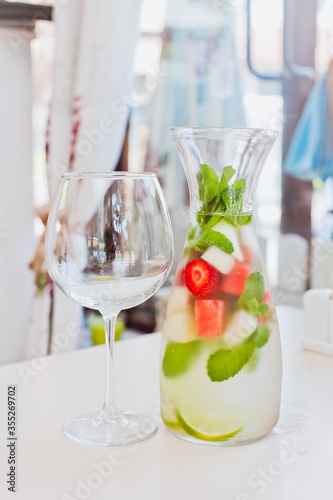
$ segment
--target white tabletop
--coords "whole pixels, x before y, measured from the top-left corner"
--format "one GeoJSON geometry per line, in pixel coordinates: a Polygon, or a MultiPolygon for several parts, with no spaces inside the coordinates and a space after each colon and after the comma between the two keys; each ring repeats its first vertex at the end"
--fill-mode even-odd
{"type": "Polygon", "coordinates": [[[208,446],[192,445],[169,434],[159,417],[159,398],[158,375],[160,336],[155,334],[116,343],[116,379],[119,407],[143,412],[155,417],[159,423],[158,433],[151,439],[133,446],[110,448],[91,447],[73,443],[62,434],[63,422],[78,413],[98,409],[102,402],[104,390],[104,346],[89,348],[52,358],[0,367],[0,498],[20,500],[71,500],[76,499],[121,500],[125,499],[168,500],[206,499],[215,500],[324,500],[333,498],[333,357],[301,350],[298,337],[302,330],[302,310],[280,305],[278,312],[282,339],[284,367],[281,416],[278,425],[266,438],[248,445],[212,448],[208,446]],[[7,440],[7,386],[16,384],[17,388],[16,494],[7,491],[6,474],[9,470],[7,440]]]}

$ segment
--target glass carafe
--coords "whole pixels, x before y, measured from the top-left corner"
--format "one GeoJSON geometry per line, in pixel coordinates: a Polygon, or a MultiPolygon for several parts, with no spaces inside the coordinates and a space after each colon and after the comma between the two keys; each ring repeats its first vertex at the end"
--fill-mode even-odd
{"type": "Polygon", "coordinates": [[[178,266],[168,303],[165,320],[163,325],[160,378],[162,419],[172,434],[191,442],[215,445],[247,443],[266,436],[278,421],[280,404],[282,367],[279,330],[274,304],[256,234],[253,209],[254,197],[261,170],[277,136],[277,132],[256,129],[190,128],[172,128],[171,133],[185,171],[190,192],[190,222],[183,253],[178,266]]]}

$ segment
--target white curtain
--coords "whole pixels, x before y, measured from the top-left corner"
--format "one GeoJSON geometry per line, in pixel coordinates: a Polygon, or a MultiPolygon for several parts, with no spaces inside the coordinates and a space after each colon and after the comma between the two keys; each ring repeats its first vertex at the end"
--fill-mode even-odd
{"type": "Polygon", "coordinates": [[[228,127],[245,127],[245,121],[240,64],[236,44],[236,16],[239,11],[235,8],[228,8],[228,2],[223,0],[217,2],[205,0],[167,0],[165,27],[162,37],[162,52],[158,82],[154,95],[144,116],[149,134],[145,169],[157,173],[164,188],[169,209],[178,208],[184,201],[186,191],[185,180],[180,162],[169,133],[171,127],[178,126],[200,127],[205,126],[228,127]]]}
{"type": "MultiPolygon", "coordinates": [[[[73,0],[57,4],[55,13],[56,31],[56,39],[53,98],[48,135],[48,177],[50,196],[52,198],[61,174],[67,171],[109,171],[114,169],[121,153],[129,112],[128,102],[131,89],[133,62],[138,32],[140,0],[73,0]]],[[[29,358],[46,354],[50,330],[52,324],[52,340],[51,353],[65,352],[77,347],[81,326],[82,312],[80,307],[47,281],[42,279],[35,302],[24,357],[29,358]],[[52,322],[48,320],[52,303],[52,322]]]]}

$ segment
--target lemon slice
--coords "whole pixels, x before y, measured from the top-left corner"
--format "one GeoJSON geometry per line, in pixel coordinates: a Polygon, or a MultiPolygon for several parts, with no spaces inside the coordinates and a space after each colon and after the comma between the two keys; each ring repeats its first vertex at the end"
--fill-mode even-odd
{"type": "Polygon", "coordinates": [[[218,442],[227,440],[233,437],[243,429],[243,425],[236,421],[236,419],[231,419],[230,417],[224,418],[222,414],[211,415],[209,416],[201,414],[201,415],[193,413],[193,409],[191,410],[182,409],[178,411],[178,422],[186,433],[200,440],[218,442]]]}

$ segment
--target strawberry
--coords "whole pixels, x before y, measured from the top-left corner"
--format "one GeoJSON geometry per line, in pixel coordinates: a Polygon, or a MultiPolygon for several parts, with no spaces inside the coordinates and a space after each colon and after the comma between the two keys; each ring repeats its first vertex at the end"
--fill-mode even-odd
{"type": "Polygon", "coordinates": [[[239,296],[243,293],[245,286],[246,280],[251,273],[251,268],[245,264],[240,262],[236,261],[234,266],[228,274],[223,277],[222,281],[221,290],[228,294],[239,296]]]}
{"type": "Polygon", "coordinates": [[[263,302],[269,306],[269,311],[266,316],[259,317],[258,320],[259,323],[263,323],[269,319],[272,315],[274,310],[274,300],[272,292],[269,290],[270,291],[266,291],[263,300],[263,302]]]}
{"type": "Polygon", "coordinates": [[[213,294],[217,291],[219,287],[220,279],[218,271],[212,266],[205,261],[201,259],[195,259],[187,264],[186,268],[184,273],[185,283],[187,287],[195,296],[203,298],[213,294]]]}
{"type": "Polygon", "coordinates": [[[196,300],[194,309],[195,315],[195,319],[198,337],[217,337],[221,335],[224,327],[225,319],[225,315],[226,305],[223,300],[196,300]]]}

